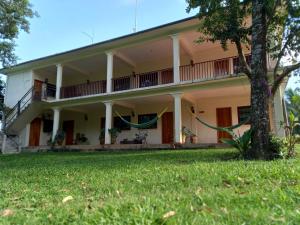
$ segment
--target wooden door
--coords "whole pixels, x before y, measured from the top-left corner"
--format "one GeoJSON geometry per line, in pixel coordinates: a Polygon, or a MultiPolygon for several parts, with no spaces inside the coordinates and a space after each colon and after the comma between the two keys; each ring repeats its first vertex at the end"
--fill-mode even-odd
{"type": "Polygon", "coordinates": [[[42,94],[42,88],[43,82],[39,80],[34,80],[34,94],[33,96],[34,100],[41,100],[42,94]]]}
{"type": "MultiPolygon", "coordinates": [[[[229,107],[227,108],[218,108],[216,109],[217,119],[217,126],[220,127],[225,127],[232,126],[232,117],[231,108],[229,107]]],[[[233,138],[226,132],[222,131],[218,131],[218,142],[221,143],[221,139],[224,138],[233,138]]]]}
{"type": "Polygon", "coordinates": [[[68,121],[64,121],[63,124],[63,130],[65,133],[65,144],[68,145],[73,145],[74,131],[74,121],[72,120],[68,121]]]}
{"type": "Polygon", "coordinates": [[[39,146],[40,137],[41,125],[41,120],[40,118],[36,118],[31,122],[30,127],[30,131],[29,146],[39,146]]]}
{"type": "Polygon", "coordinates": [[[163,114],[162,119],[162,143],[165,144],[173,143],[173,126],[174,128],[173,119],[173,112],[167,112],[163,114]]]}

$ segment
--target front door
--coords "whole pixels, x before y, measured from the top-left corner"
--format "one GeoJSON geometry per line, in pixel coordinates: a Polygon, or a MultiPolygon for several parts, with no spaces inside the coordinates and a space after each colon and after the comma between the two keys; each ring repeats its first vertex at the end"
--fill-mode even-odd
{"type": "Polygon", "coordinates": [[[29,146],[39,146],[40,137],[41,125],[41,120],[40,118],[36,118],[31,122],[30,127],[30,131],[29,146]]]}
{"type": "Polygon", "coordinates": [[[173,143],[173,125],[173,112],[167,112],[163,114],[162,119],[162,143],[165,144],[173,143]]]}
{"type": "MultiPolygon", "coordinates": [[[[231,108],[229,107],[227,108],[217,108],[216,112],[217,116],[217,126],[220,127],[227,127],[232,126],[232,119],[231,108]]],[[[233,138],[226,132],[222,131],[218,131],[218,142],[220,143],[222,138],[233,138]]]]}
{"type": "Polygon", "coordinates": [[[74,121],[72,120],[68,121],[64,121],[63,124],[63,130],[65,133],[65,141],[66,145],[73,145],[74,131],[74,121]]]}

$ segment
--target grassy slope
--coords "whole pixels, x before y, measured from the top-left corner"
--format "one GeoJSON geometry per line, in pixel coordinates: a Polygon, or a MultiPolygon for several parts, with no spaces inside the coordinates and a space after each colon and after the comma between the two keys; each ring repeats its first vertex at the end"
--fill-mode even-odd
{"type": "Polygon", "coordinates": [[[196,151],[187,151],[131,152],[123,153],[74,153],[26,154],[14,156],[0,156],[0,212],[5,209],[13,209],[14,215],[6,217],[0,216],[0,224],[8,224],[12,223],[23,224],[87,224],[91,223],[100,224],[159,224],[163,222],[170,224],[270,224],[300,224],[300,159],[286,161],[284,160],[269,162],[250,162],[229,160],[234,152],[230,150],[212,150],[196,151]],[[176,215],[165,220],[161,219],[163,215],[170,211],[175,211],[176,215]],[[62,204],[62,199],[70,194],[75,200],[62,204]]]}

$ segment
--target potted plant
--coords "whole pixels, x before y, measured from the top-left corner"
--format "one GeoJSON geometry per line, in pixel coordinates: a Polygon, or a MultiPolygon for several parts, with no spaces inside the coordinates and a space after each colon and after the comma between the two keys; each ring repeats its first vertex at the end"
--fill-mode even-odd
{"type": "Polygon", "coordinates": [[[102,128],[100,131],[99,140],[101,145],[104,145],[105,143],[105,128],[102,128]]]}
{"type": "Polygon", "coordinates": [[[112,128],[108,130],[111,136],[111,143],[114,144],[116,143],[116,141],[118,134],[122,131],[118,128],[112,128]]]}
{"type": "Polygon", "coordinates": [[[54,144],[62,145],[65,138],[65,132],[62,130],[58,130],[55,136],[54,140],[54,144]]]}
{"type": "Polygon", "coordinates": [[[193,143],[194,141],[194,139],[196,136],[191,130],[184,126],[182,128],[182,132],[183,138],[185,141],[185,143],[193,143]]]}

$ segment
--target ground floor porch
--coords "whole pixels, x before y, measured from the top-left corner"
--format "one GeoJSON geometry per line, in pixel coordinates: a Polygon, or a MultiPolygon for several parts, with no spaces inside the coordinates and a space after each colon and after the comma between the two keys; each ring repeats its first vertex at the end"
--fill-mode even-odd
{"type": "MultiPolygon", "coordinates": [[[[56,134],[61,131],[65,134],[61,146],[71,149],[83,148],[87,145],[86,149],[124,149],[155,148],[162,149],[171,148],[182,145],[189,147],[199,147],[216,146],[221,143],[221,138],[230,138],[223,132],[219,132],[203,125],[196,120],[190,112],[193,112],[206,122],[214,126],[218,126],[225,127],[237,124],[248,117],[250,109],[250,90],[247,84],[236,86],[210,89],[206,89],[147,96],[110,101],[98,102],[90,104],[83,104],[64,107],[45,109],[33,120],[26,127],[23,131],[23,147],[37,147],[47,149],[51,144],[56,134]],[[132,127],[122,121],[117,114],[119,114],[128,122],[140,124],[151,120],[161,113],[165,109],[166,109],[162,116],[154,123],[150,126],[142,129],[132,127]],[[116,135],[109,130],[118,129],[116,135]]],[[[279,128],[274,121],[274,109],[270,109],[270,113],[271,121],[270,126],[274,133],[279,132],[279,128]]],[[[247,123],[234,130],[236,134],[241,135],[251,127],[247,123]]]]}

